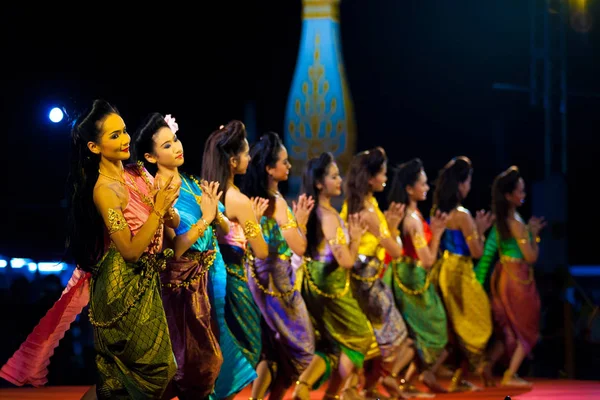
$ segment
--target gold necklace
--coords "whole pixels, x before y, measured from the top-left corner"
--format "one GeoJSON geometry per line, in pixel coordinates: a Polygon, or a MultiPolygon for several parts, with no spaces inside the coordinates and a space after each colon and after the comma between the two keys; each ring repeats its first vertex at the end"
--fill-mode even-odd
{"type": "MultiPolygon", "coordinates": [[[[202,196],[197,194],[193,192],[191,187],[187,181],[184,177],[180,176],[182,181],[184,181],[189,190],[183,187],[181,187],[181,189],[193,195],[196,201],[199,206],[201,205],[201,202],[202,196]]],[[[195,182],[196,184],[198,183],[196,182],[195,182]]]]}
{"type": "Polygon", "coordinates": [[[99,174],[107,178],[120,183],[124,185],[126,185],[126,183],[124,179],[122,178],[121,180],[117,178],[112,177],[104,173],[103,173],[99,170],[98,169],[99,174]]]}

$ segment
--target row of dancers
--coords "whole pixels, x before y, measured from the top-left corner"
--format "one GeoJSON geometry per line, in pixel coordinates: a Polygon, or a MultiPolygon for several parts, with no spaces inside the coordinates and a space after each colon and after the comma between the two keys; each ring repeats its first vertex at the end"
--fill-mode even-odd
{"type": "Polygon", "coordinates": [[[0,371],[0,376],[17,385],[45,385],[49,358],[77,315],[89,304],[89,320],[94,330],[97,382],[83,398],[230,399],[251,383],[251,400],[280,399],[293,386],[293,399],[309,400],[311,391],[328,381],[325,399],[385,398],[379,391],[380,384],[391,398],[431,397],[440,392],[478,389],[462,375],[480,375],[485,386],[493,385],[492,366],[506,356],[509,362],[501,385],[530,385],[515,373],[538,339],[540,303],[531,266],[537,260],[543,217],[524,222],[516,210],[525,200],[525,184],[515,166],[496,176],[492,191],[492,212],[479,211],[474,216],[461,205],[470,191],[473,168],[468,157],[455,157],[439,172],[429,220],[419,212],[418,203],[426,199],[430,186],[419,158],[388,169],[388,159],[382,147],[356,154],[345,176],[345,201],[339,213],[330,202],[342,194],[342,176],[333,156],[328,152],[308,161],[299,198],[289,205],[277,185],[287,179],[291,166],[286,149],[276,133],[268,132],[250,147],[242,121],[232,121],[213,132],[204,145],[201,179],[180,171],[185,159],[176,121],[169,115],[151,114],[131,138],[116,107],[100,99],[73,125],[68,248],[78,266],[59,300],[0,371]],[[436,379],[453,349],[459,360],[449,387],[442,387],[436,379]],[[414,386],[417,379],[430,389],[426,394],[414,386]],[[137,162],[129,164],[132,148],[137,162]],[[375,194],[387,204],[380,208],[375,194]]]}

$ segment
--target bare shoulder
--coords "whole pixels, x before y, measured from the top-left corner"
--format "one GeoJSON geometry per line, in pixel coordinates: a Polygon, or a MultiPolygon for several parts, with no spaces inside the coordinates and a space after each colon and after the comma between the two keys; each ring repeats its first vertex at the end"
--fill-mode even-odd
{"type": "Polygon", "coordinates": [[[458,218],[461,218],[470,217],[471,215],[470,211],[464,207],[460,206],[456,208],[456,214],[458,218]]]}
{"type": "Polygon", "coordinates": [[[320,207],[317,211],[321,220],[323,225],[331,225],[335,227],[339,226],[340,224],[339,220],[339,216],[336,212],[320,207]]]}
{"type": "Polygon", "coordinates": [[[114,182],[99,182],[94,186],[93,197],[94,202],[97,206],[104,205],[108,205],[114,207],[114,206],[126,204],[128,196],[127,191],[120,183],[114,182]]]}
{"type": "Polygon", "coordinates": [[[227,203],[231,203],[231,205],[239,205],[248,203],[250,200],[247,196],[238,190],[237,190],[233,188],[229,188],[227,192],[226,199],[227,203]]]}

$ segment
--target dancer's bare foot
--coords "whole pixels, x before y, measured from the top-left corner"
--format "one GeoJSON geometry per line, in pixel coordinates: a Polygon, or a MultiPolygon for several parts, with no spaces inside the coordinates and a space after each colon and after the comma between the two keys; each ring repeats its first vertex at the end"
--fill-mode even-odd
{"type": "Polygon", "coordinates": [[[412,397],[403,392],[398,384],[397,380],[393,376],[389,375],[382,379],[381,384],[384,388],[391,398],[402,399],[408,399],[412,397]]]}
{"type": "Polygon", "coordinates": [[[463,379],[463,372],[462,368],[457,369],[452,378],[448,391],[449,393],[472,391],[481,391],[481,388],[468,381],[463,379]]]}
{"type": "Polygon", "coordinates": [[[517,387],[531,387],[533,384],[521,378],[516,374],[512,374],[511,372],[507,370],[504,374],[501,384],[502,386],[517,387]]]}
{"type": "Polygon", "coordinates": [[[423,392],[419,390],[413,385],[409,383],[404,379],[401,378],[399,388],[400,390],[406,398],[434,398],[436,394],[423,392]]]}
{"type": "Polygon", "coordinates": [[[424,384],[434,393],[447,393],[447,390],[440,385],[437,381],[436,376],[429,370],[425,370],[427,371],[423,371],[419,377],[419,381],[424,384]]]}
{"type": "Polygon", "coordinates": [[[310,400],[310,388],[308,384],[308,383],[301,381],[297,381],[296,384],[292,397],[293,400],[310,400]]]}

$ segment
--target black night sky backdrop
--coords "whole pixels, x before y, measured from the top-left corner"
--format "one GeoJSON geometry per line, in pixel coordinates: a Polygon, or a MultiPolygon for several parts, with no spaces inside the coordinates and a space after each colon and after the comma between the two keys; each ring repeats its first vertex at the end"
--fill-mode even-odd
{"type": "MultiPolygon", "coordinates": [[[[68,170],[69,132],[66,124],[51,125],[46,115],[52,105],[64,105],[69,112],[86,107],[97,97],[115,103],[132,133],[150,111],[173,115],[177,120],[186,153],[186,170],[199,173],[205,138],[217,127],[232,119],[244,120],[252,138],[270,129],[283,134],[285,107],[297,57],[301,26],[301,0],[264,0],[259,2],[239,1],[197,2],[184,8],[167,2],[145,3],[134,8],[102,2],[59,8],[53,3],[4,5],[0,30],[2,76],[0,83],[1,146],[0,215],[0,256],[58,260],[64,252],[65,211],[64,206],[65,182],[68,170]]],[[[494,176],[512,164],[519,165],[529,187],[544,178],[544,116],[541,99],[536,107],[530,106],[528,93],[493,90],[494,82],[529,86],[530,42],[530,0],[449,1],[342,0],[341,21],[343,55],[357,123],[359,151],[379,145],[384,147],[395,164],[420,156],[432,181],[449,158],[466,154],[474,163],[473,189],[465,205],[472,210],[490,207],[490,187],[494,176]]],[[[567,222],[554,225],[547,235],[567,239],[569,265],[599,265],[597,230],[600,220],[596,199],[600,117],[600,1],[587,2],[595,23],[587,34],[567,26],[568,137],[567,222]]],[[[7,324],[17,327],[1,341],[0,364],[11,355],[63,289],[58,286],[40,304],[7,310],[7,324]]],[[[93,372],[74,370],[65,350],[58,350],[56,357],[66,363],[53,360],[50,382],[79,384],[93,380],[93,372]]],[[[539,376],[545,367],[555,373],[562,365],[561,339],[549,340],[538,352],[539,376]]],[[[561,329],[561,300],[551,298],[544,306],[554,320],[545,320],[545,329],[561,329]]],[[[532,213],[532,203],[543,203],[546,210],[564,206],[553,196],[535,199],[531,192],[522,212],[527,219],[532,213]]],[[[557,144],[553,172],[558,173],[561,144],[557,144]]],[[[91,336],[82,323],[84,342],[91,347],[91,336]]],[[[6,299],[5,305],[19,303],[19,298],[6,299]]],[[[427,214],[430,204],[422,204],[422,211],[427,214]]]]}

